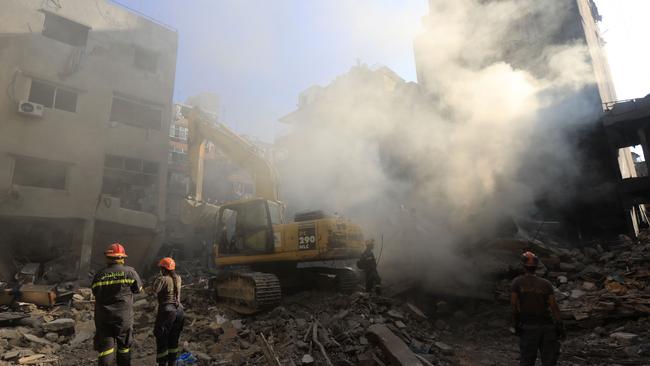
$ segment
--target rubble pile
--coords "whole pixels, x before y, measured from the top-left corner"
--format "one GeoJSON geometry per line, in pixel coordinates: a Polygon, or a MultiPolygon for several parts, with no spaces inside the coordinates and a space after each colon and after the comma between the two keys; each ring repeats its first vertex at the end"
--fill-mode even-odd
{"type": "Polygon", "coordinates": [[[549,278],[554,281],[558,288],[557,296],[562,310],[568,321],[579,323],[589,322],[590,327],[596,323],[617,318],[636,318],[642,316],[650,316],[650,238],[646,233],[636,241],[624,237],[617,242],[607,244],[607,250],[600,244],[594,248],[586,247],[582,251],[574,250],[569,253],[564,253],[564,258],[574,258],[580,265],[561,263],[560,268],[564,272],[549,272],[549,278]]]}
{"type": "MultiPolygon", "coordinates": [[[[517,337],[511,334],[508,299],[510,278],[497,280],[496,301],[443,298],[434,294],[413,296],[382,296],[358,291],[351,294],[309,291],[284,296],[281,305],[269,311],[247,316],[238,314],[216,303],[209,287],[209,275],[197,265],[180,265],[184,285],[182,292],[186,315],[185,327],[181,339],[183,365],[517,365],[517,337]]],[[[561,245],[543,246],[541,274],[553,283],[562,313],[569,330],[568,338],[563,344],[560,365],[640,365],[650,356],[650,235],[643,233],[635,240],[622,236],[618,240],[596,243],[579,249],[561,245]]],[[[96,363],[96,354],[93,350],[94,323],[93,318],[94,299],[89,288],[64,289],[60,284],[56,289],[57,297],[52,303],[52,287],[22,287],[27,292],[18,300],[33,299],[41,303],[15,302],[0,307],[0,365],[91,365],[96,363]]],[[[133,363],[140,365],[155,365],[155,346],[152,333],[157,303],[150,295],[142,294],[135,297],[133,363]]]]}
{"type": "Polygon", "coordinates": [[[304,292],[284,298],[282,305],[269,312],[246,318],[216,306],[188,309],[188,317],[184,347],[206,363],[229,365],[274,363],[274,358],[281,364],[381,365],[383,360],[397,359],[398,364],[406,364],[407,360],[415,360],[421,364],[431,362],[440,365],[450,364],[451,348],[440,341],[437,332],[421,311],[413,305],[388,298],[359,292],[349,295],[315,292],[304,292]]]}
{"type": "MultiPolygon", "coordinates": [[[[184,355],[190,360],[187,364],[208,365],[257,365],[261,364],[284,365],[348,365],[421,364],[454,365],[452,347],[442,342],[434,323],[415,305],[390,298],[359,292],[347,295],[324,292],[303,292],[285,297],[280,307],[252,316],[243,316],[214,303],[206,281],[200,280],[185,288],[183,297],[186,313],[186,322],[181,342],[184,355]]],[[[93,349],[94,326],[92,316],[93,302],[90,290],[82,287],[75,293],[70,302],[52,307],[38,307],[32,304],[17,303],[11,308],[3,307],[4,320],[0,319],[0,365],[26,364],[53,365],[90,365],[96,363],[96,354],[93,349]]],[[[140,294],[134,301],[135,317],[133,352],[136,364],[154,365],[155,349],[152,331],[155,318],[155,299],[140,294]]]]}

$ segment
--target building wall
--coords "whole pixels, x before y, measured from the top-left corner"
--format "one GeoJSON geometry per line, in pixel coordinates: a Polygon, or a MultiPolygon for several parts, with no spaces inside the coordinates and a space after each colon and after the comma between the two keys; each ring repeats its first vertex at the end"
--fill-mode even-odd
{"type": "MultiPolygon", "coordinates": [[[[0,86],[8,92],[0,94],[0,205],[0,215],[49,218],[80,218],[87,221],[94,220],[102,188],[105,155],[109,154],[144,160],[158,164],[156,217],[161,223],[165,218],[167,159],[167,145],[177,50],[177,32],[106,1],[64,0],[45,2],[38,0],[5,0],[0,17],[0,86]],[[60,190],[12,185],[16,155],[58,161],[68,164],[65,190],[60,190]],[[32,79],[77,93],[76,112],[71,112],[54,108],[44,108],[42,119],[17,114],[18,102],[29,98],[32,79]],[[160,111],[160,127],[143,128],[110,120],[114,94],[160,111]],[[48,12],[90,27],[85,45],[74,46],[43,35],[45,17],[48,12]]],[[[92,237],[92,228],[85,237],[92,237]]]]}

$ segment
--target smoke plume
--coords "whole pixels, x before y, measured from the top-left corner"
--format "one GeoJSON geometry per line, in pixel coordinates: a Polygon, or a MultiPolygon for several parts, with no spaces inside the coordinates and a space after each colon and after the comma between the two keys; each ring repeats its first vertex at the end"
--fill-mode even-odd
{"type": "Polygon", "coordinates": [[[288,152],[286,159],[279,164],[283,197],[292,212],[313,209],[335,212],[363,225],[367,237],[383,238],[384,246],[380,267],[382,274],[422,279],[434,283],[443,276],[471,271],[473,265],[462,257],[462,249],[480,239],[496,235],[499,227],[510,218],[531,216],[536,210],[535,203],[540,197],[560,201],[571,194],[579,153],[572,148],[566,133],[592,120],[597,107],[593,92],[594,78],[586,45],[578,37],[558,39],[573,9],[570,1],[554,0],[453,1],[433,0],[430,13],[424,20],[427,30],[415,41],[419,83],[407,83],[386,68],[372,68],[359,64],[324,88],[311,88],[303,98],[307,99],[293,116],[289,134],[277,140],[288,152]]]}

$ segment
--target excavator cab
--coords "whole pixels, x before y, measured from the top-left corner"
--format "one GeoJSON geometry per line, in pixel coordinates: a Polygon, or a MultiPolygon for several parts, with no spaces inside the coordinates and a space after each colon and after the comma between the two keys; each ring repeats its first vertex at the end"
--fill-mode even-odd
{"type": "Polygon", "coordinates": [[[273,225],[282,224],[282,204],[276,202],[260,198],[226,204],[220,207],[217,219],[215,243],[215,257],[232,256],[248,256],[272,253],[274,249],[274,240],[273,225]]]}

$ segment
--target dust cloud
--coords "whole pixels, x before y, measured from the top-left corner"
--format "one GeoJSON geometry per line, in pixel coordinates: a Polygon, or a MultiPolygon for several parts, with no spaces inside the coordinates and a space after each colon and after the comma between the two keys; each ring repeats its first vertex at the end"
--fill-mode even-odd
{"type": "MultiPolygon", "coordinates": [[[[296,112],[288,134],[279,138],[277,144],[287,150],[287,157],[279,163],[282,197],[291,212],[320,208],[362,224],[367,236],[384,242],[379,268],[385,276],[410,278],[440,284],[454,278],[464,282],[474,282],[474,277],[459,274],[475,272],[476,259],[466,258],[467,247],[485,237],[499,235],[499,229],[512,218],[528,217],[537,211],[536,203],[541,197],[559,202],[572,194],[572,183],[580,153],[573,148],[568,136],[572,128],[594,121],[593,85],[594,79],[586,45],[580,41],[556,42],[554,38],[565,22],[570,2],[558,0],[479,1],[475,0],[431,1],[431,12],[423,20],[427,29],[415,42],[419,83],[407,83],[387,68],[358,65],[323,88],[311,88],[302,107],[296,112]]],[[[379,242],[375,254],[382,250],[379,242]]]]}

